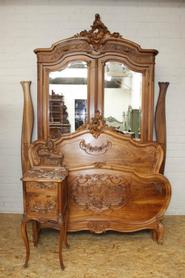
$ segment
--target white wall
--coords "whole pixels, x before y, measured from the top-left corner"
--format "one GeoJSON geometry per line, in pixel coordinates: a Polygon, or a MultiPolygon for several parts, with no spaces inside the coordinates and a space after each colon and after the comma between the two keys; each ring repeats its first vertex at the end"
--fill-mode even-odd
{"type": "Polygon", "coordinates": [[[94,19],[94,14],[99,12],[103,21],[112,32],[118,30],[124,37],[139,43],[144,48],[155,48],[159,50],[156,62],[156,97],[158,92],[157,81],[171,81],[167,96],[167,112],[168,146],[166,169],[166,175],[172,183],[172,200],[167,214],[185,214],[185,94],[185,5],[184,1],[160,0],[153,1],[147,0],[114,0],[91,0],[72,0],[68,1],[36,0],[0,0],[0,7],[0,127],[0,212],[22,212],[22,189],[20,179],[21,175],[20,150],[22,106],[22,92],[19,80],[32,80],[32,95],[36,108],[36,59],[33,49],[40,47],[49,47],[54,42],[72,35],[90,27],[94,19]]]}
{"type": "Polygon", "coordinates": [[[106,118],[111,116],[115,118],[117,120],[121,122],[123,122],[123,112],[125,112],[125,115],[128,111],[128,106],[131,105],[131,92],[130,94],[129,90],[125,90],[121,88],[105,88],[104,91],[104,117],[106,118]]]}

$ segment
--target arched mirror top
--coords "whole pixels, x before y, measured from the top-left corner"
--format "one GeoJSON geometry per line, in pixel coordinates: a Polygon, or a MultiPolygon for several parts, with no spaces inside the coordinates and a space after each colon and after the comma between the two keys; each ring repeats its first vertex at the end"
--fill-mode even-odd
{"type": "MultiPolygon", "coordinates": [[[[75,98],[73,106],[80,107],[83,103],[85,113],[84,120],[89,121],[95,114],[97,110],[105,117],[113,116],[106,108],[110,104],[105,105],[109,91],[106,87],[104,80],[105,70],[110,62],[113,67],[115,63],[125,65],[131,71],[138,72],[142,80],[140,88],[140,102],[137,106],[137,113],[139,117],[138,125],[137,129],[140,135],[141,140],[145,142],[153,139],[153,101],[154,95],[153,90],[155,57],[159,51],[152,49],[143,49],[136,43],[123,38],[118,32],[111,33],[101,20],[97,13],[93,24],[89,30],[84,30],[70,38],[55,43],[49,48],[39,48],[34,51],[37,55],[38,69],[38,134],[39,138],[44,138],[51,137],[50,131],[50,127],[53,117],[50,112],[51,110],[50,100],[52,96],[55,98],[56,92],[51,80],[52,73],[56,76],[57,72],[64,73],[66,68],[72,63],[79,61],[86,64],[86,95],[82,98],[83,102],[81,100],[77,103],[80,98],[75,98]]],[[[71,107],[67,107],[68,119],[66,124],[70,125],[67,130],[71,132],[76,131],[75,116],[70,116],[70,110],[74,115],[75,107],[72,112],[71,107]]],[[[70,94],[65,93],[64,86],[60,93],[58,90],[57,96],[59,93],[67,105],[72,101],[67,99],[70,94]]],[[[120,113],[124,114],[126,110],[121,108],[120,113]]],[[[65,84],[64,76],[59,79],[65,84]]],[[[134,101],[131,93],[131,104],[136,102],[134,101]]],[[[128,104],[127,110],[133,105],[128,104]]],[[[72,73],[72,70],[66,70],[72,73]]],[[[123,108],[125,107],[125,103],[123,103],[123,108]]],[[[76,72],[76,77],[79,75],[76,72]]],[[[60,135],[64,132],[59,132],[60,135]]]]}
{"type": "Polygon", "coordinates": [[[111,33],[101,20],[99,14],[95,14],[95,19],[92,26],[90,30],[84,30],[70,38],[56,42],[49,48],[40,48],[33,50],[37,55],[39,64],[46,62],[49,64],[58,62],[66,56],[76,53],[82,52],[94,57],[108,53],[116,53],[126,57],[134,64],[150,64],[154,63],[154,58],[158,53],[158,51],[154,49],[142,49],[139,44],[128,40],[124,38],[117,32],[111,33]]]}

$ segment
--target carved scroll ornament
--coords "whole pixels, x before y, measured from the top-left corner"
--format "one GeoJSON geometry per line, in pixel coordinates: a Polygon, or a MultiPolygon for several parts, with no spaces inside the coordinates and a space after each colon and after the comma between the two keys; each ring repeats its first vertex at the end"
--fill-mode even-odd
{"type": "Polygon", "coordinates": [[[92,175],[82,175],[78,176],[73,180],[72,187],[72,198],[78,205],[82,206],[86,209],[89,209],[98,213],[111,208],[121,207],[127,204],[129,197],[129,193],[130,189],[128,180],[127,180],[122,176],[115,176],[100,174],[96,174],[92,175]]]}
{"type": "Polygon", "coordinates": [[[93,146],[89,143],[86,143],[85,140],[82,140],[79,145],[81,149],[85,151],[86,153],[94,155],[104,154],[106,152],[112,147],[112,143],[109,141],[106,142],[99,146],[93,146]]]}
{"type": "Polygon", "coordinates": [[[35,141],[35,142],[32,146],[30,152],[32,163],[35,166],[62,166],[63,162],[63,154],[57,151],[56,148],[54,140],[50,139],[43,141],[35,141]]]}
{"type": "Polygon", "coordinates": [[[99,47],[100,49],[108,37],[109,38],[121,38],[121,36],[118,32],[110,33],[110,32],[106,26],[103,23],[100,18],[100,16],[101,15],[97,14],[95,15],[95,19],[92,26],[91,25],[91,30],[87,31],[88,30],[81,31],[80,33],[75,35],[74,37],[83,37],[87,38],[88,42],[93,48],[96,51],[98,51],[99,47]]]}
{"type": "Polygon", "coordinates": [[[102,116],[100,112],[97,110],[95,113],[95,117],[92,117],[90,121],[84,124],[77,129],[80,130],[89,129],[89,131],[93,136],[94,138],[98,138],[101,133],[102,133],[103,129],[107,128],[106,129],[114,130],[116,129],[112,127],[108,127],[108,125],[106,125],[106,121],[105,120],[102,116]]]}

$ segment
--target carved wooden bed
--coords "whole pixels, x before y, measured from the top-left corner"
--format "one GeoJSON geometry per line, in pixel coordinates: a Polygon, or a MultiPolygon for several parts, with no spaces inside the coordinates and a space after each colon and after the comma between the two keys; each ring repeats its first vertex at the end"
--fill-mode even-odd
{"type": "MultiPolygon", "coordinates": [[[[24,107],[22,137],[22,167],[23,173],[35,167],[54,167],[63,166],[68,170],[67,183],[69,191],[69,216],[68,231],[90,230],[96,233],[101,233],[108,230],[123,232],[130,232],[145,229],[152,230],[153,238],[161,243],[164,233],[164,227],[161,221],[170,201],[171,193],[170,183],[163,175],[165,162],[166,146],[165,96],[169,82],[159,82],[160,91],[154,118],[154,74],[155,56],[159,51],[152,49],[143,49],[137,44],[122,38],[118,32],[111,33],[97,14],[90,31],[83,31],[71,38],[54,44],[50,49],[36,49],[38,64],[38,139],[32,143],[33,113],[30,91],[30,81],[22,81],[24,96],[24,107]],[[49,127],[49,73],[66,68],[69,62],[84,60],[88,67],[87,90],[87,121],[75,132],[68,134],[62,134],[56,139],[52,139],[49,127]],[[124,134],[106,125],[103,118],[104,112],[104,68],[107,61],[115,61],[121,63],[134,71],[142,74],[141,133],[140,140],[130,139],[128,134],[124,134]],[[155,127],[156,142],[153,141],[153,131],[155,127]]],[[[57,228],[57,224],[52,223],[53,227],[57,228]]]]}
{"type": "Polygon", "coordinates": [[[143,144],[135,141],[125,136],[106,126],[100,127],[97,120],[95,125],[91,124],[72,134],[64,136],[54,141],[38,140],[29,147],[29,156],[31,167],[40,166],[59,166],[63,156],[63,164],[68,170],[68,175],[67,179],[69,191],[69,200],[70,214],[69,218],[68,231],[90,230],[96,233],[101,233],[108,230],[113,230],[121,232],[128,232],[146,229],[152,230],[154,238],[159,242],[163,240],[164,229],[163,224],[160,222],[169,203],[171,193],[169,181],[163,175],[159,174],[164,155],[162,147],[156,143],[149,143],[143,144]],[[40,154],[44,151],[49,154],[43,161],[40,154]]]}

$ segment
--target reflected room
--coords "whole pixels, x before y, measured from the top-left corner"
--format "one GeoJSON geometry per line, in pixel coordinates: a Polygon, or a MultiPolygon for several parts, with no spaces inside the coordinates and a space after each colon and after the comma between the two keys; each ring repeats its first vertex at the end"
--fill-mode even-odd
{"type": "Polygon", "coordinates": [[[87,113],[87,63],[82,61],[75,61],[68,64],[66,68],[65,68],[60,71],[54,71],[50,72],[49,77],[49,127],[50,137],[54,138],[58,137],[62,134],[65,134],[73,132],[82,125],[86,121],[87,113]]]}
{"type": "Polygon", "coordinates": [[[104,116],[108,125],[114,127],[119,131],[125,134],[127,134],[133,138],[140,138],[141,109],[142,85],[142,74],[131,70],[125,65],[121,63],[113,61],[109,61],[105,63],[104,74],[104,116]]]}

